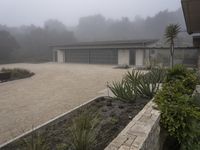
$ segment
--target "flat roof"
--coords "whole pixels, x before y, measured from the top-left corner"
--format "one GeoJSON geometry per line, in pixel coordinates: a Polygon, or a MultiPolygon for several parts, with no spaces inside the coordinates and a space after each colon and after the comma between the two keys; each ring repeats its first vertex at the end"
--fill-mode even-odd
{"type": "Polygon", "coordinates": [[[183,11],[184,15],[187,28],[188,33],[190,34],[195,33],[200,33],[200,0],[181,0],[183,11]]]}
{"type": "Polygon", "coordinates": [[[52,45],[49,47],[63,49],[69,48],[67,49],[76,49],[81,48],[79,49],[92,48],[124,48],[141,47],[145,47],[158,41],[157,39],[147,39],[145,40],[136,40],[120,41],[103,41],[87,42],[81,42],[73,43],[62,45],[52,45]]]}

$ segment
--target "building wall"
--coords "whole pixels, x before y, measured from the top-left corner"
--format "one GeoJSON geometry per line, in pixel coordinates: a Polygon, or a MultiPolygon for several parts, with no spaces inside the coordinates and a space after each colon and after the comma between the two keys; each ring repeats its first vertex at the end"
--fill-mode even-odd
{"type": "Polygon", "coordinates": [[[118,50],[118,65],[129,65],[129,61],[130,62],[129,60],[130,56],[129,58],[130,52],[129,50],[118,50]]]}
{"type": "Polygon", "coordinates": [[[138,66],[143,66],[144,64],[144,50],[136,50],[135,57],[136,60],[135,63],[136,61],[135,65],[138,66]]]}
{"type": "Polygon", "coordinates": [[[57,50],[57,62],[62,63],[66,62],[65,61],[65,51],[63,50],[57,50]]]}
{"type": "MultiPolygon", "coordinates": [[[[120,49],[122,50],[118,50],[116,57],[117,57],[116,59],[118,59],[118,65],[130,65],[130,50],[126,49],[120,49]]],[[[138,66],[143,66],[144,64],[144,50],[140,50],[142,49],[138,50],[135,50],[135,65],[138,66]]],[[[65,54],[65,50],[55,50],[57,53],[57,59],[55,57],[54,59],[55,61],[56,59],[58,63],[64,63],[66,59],[67,60],[68,60],[67,56],[65,54]]],[[[109,60],[111,61],[110,59],[116,60],[114,59],[114,54],[112,54],[113,56],[113,58],[110,57],[109,60]]],[[[93,60],[92,62],[86,62],[89,63],[93,64],[93,60]]],[[[105,52],[104,55],[101,56],[107,56],[108,54],[105,55],[105,52]]],[[[107,63],[110,64],[114,64],[112,63],[107,63]]],[[[102,60],[103,62],[103,58],[101,58],[102,60]]],[[[106,57],[105,57],[106,59],[108,58],[106,57]]],[[[95,50],[94,52],[96,52],[95,50]]],[[[106,60],[105,62],[107,62],[106,60]]],[[[55,56],[56,57],[55,55],[54,58],[55,56]]]]}
{"type": "Polygon", "coordinates": [[[197,65],[200,70],[200,36],[193,36],[193,43],[194,47],[198,47],[199,48],[198,51],[198,58],[197,65]]]}

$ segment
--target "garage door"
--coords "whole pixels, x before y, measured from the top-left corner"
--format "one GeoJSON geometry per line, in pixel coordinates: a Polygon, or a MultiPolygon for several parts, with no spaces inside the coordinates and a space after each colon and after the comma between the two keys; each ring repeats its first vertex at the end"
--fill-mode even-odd
{"type": "Polygon", "coordinates": [[[65,60],[66,62],[79,63],[89,63],[89,50],[66,50],[65,53],[65,60]]]}
{"type": "Polygon", "coordinates": [[[65,61],[67,62],[78,63],[82,63],[99,64],[117,64],[118,60],[118,54],[116,50],[110,49],[103,49],[95,50],[91,49],[89,50],[85,50],[79,49],[81,50],[66,50],[65,53],[65,61]]]}
{"type": "Polygon", "coordinates": [[[108,49],[104,50],[100,49],[98,50],[91,50],[90,57],[90,63],[95,64],[117,64],[118,62],[118,55],[117,50],[108,49]]]}
{"type": "Polygon", "coordinates": [[[130,65],[135,65],[135,50],[130,50],[130,65]]]}

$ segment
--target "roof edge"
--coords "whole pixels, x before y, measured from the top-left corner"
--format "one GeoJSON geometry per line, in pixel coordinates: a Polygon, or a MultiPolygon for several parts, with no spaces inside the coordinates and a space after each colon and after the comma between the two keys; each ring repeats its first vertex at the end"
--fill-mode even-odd
{"type": "Polygon", "coordinates": [[[158,39],[145,39],[141,40],[127,40],[121,41],[123,40],[109,41],[102,41],[86,42],[78,42],[66,44],[60,45],[50,45],[48,46],[53,48],[57,47],[64,47],[79,46],[105,46],[110,45],[108,46],[113,45],[128,44],[142,44],[146,45],[147,44],[151,44],[156,42],[160,40],[158,39]]]}

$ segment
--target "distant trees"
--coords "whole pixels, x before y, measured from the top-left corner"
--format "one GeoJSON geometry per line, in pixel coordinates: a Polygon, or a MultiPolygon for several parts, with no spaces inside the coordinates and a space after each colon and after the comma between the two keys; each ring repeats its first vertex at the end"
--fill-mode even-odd
{"type": "Polygon", "coordinates": [[[167,26],[165,32],[165,37],[167,41],[170,45],[170,66],[173,67],[174,63],[174,40],[177,38],[178,34],[179,33],[181,28],[180,29],[180,25],[176,24],[171,24],[167,26]]]}
{"type": "Polygon", "coordinates": [[[4,30],[9,32],[17,41],[19,49],[13,48],[12,55],[10,55],[10,50],[5,52],[9,52],[9,55],[5,56],[1,55],[0,57],[7,58],[8,60],[8,56],[13,60],[23,62],[28,62],[32,61],[36,62],[41,61],[52,61],[52,52],[48,45],[57,45],[62,44],[73,43],[77,41],[102,41],[123,40],[146,39],[158,39],[163,36],[163,32],[166,26],[170,23],[179,23],[183,29],[185,27],[184,18],[182,14],[182,10],[180,8],[179,10],[172,12],[166,10],[160,12],[153,17],[141,18],[140,16],[136,16],[134,21],[132,21],[126,17],[122,17],[120,20],[108,19],[101,15],[96,15],[84,17],[80,18],[78,25],[71,28],[71,32],[62,22],[54,19],[48,20],[45,22],[43,27],[33,25],[16,27],[8,27],[4,25],[0,25],[0,30],[4,30]]]}
{"type": "Polygon", "coordinates": [[[14,51],[13,59],[17,61],[33,62],[50,61],[52,60],[52,52],[49,46],[52,45],[64,44],[71,43],[76,41],[76,39],[73,32],[72,31],[68,31],[65,25],[60,22],[56,20],[49,20],[44,23],[44,27],[40,27],[33,25],[28,26],[24,26],[17,28],[13,29],[11,28],[7,28],[7,30],[11,30],[10,31],[16,39],[20,46],[20,49],[14,51]]]}
{"type": "Polygon", "coordinates": [[[183,29],[185,28],[184,15],[183,17],[182,10],[180,9],[176,10],[178,11],[170,12],[167,10],[162,11],[157,13],[156,15],[152,17],[147,17],[146,19],[139,17],[141,16],[136,16],[134,20],[132,21],[128,18],[127,17],[123,17],[119,20],[107,19],[103,16],[101,15],[96,15],[84,17],[81,18],[78,25],[74,31],[75,35],[78,40],[85,41],[89,41],[104,40],[102,41],[111,40],[124,40],[145,39],[158,39],[162,37],[163,37],[163,30],[164,32],[166,26],[171,23],[179,23],[183,29]]]}
{"type": "Polygon", "coordinates": [[[10,58],[11,53],[16,49],[20,48],[19,47],[19,46],[14,37],[7,31],[0,31],[0,63],[8,62],[8,61],[10,58]]]}
{"type": "Polygon", "coordinates": [[[45,21],[44,26],[45,29],[51,31],[62,32],[67,30],[66,26],[61,22],[57,20],[50,19],[50,20],[45,21]]]}

